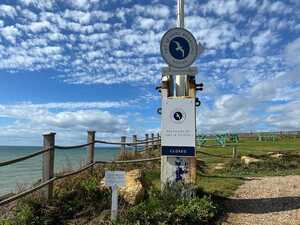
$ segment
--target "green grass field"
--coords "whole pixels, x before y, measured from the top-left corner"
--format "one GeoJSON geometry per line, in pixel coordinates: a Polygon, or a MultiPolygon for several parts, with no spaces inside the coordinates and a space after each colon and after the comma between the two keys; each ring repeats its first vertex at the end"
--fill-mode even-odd
{"type": "MultiPolygon", "coordinates": [[[[266,176],[285,175],[300,174],[300,159],[292,162],[295,167],[290,168],[288,164],[286,167],[287,169],[278,168],[277,164],[281,165],[285,162],[284,166],[289,163],[290,158],[283,162],[279,160],[273,160],[265,165],[260,165],[260,167],[246,168],[236,166],[229,170],[227,168],[224,170],[214,170],[215,166],[220,163],[224,163],[226,166],[232,164],[232,152],[233,146],[235,146],[239,156],[250,155],[261,157],[269,152],[281,152],[291,154],[300,153],[300,138],[286,137],[273,142],[274,141],[259,141],[254,138],[241,138],[238,144],[228,143],[226,147],[216,146],[211,147],[199,146],[197,148],[198,152],[196,157],[205,163],[206,169],[204,173],[198,173],[198,177],[197,184],[202,187],[205,191],[226,197],[232,194],[236,189],[240,185],[246,180],[248,176],[266,176]],[[205,153],[211,154],[212,155],[203,154],[205,153]],[[221,156],[217,157],[211,155],[221,156]],[[276,169],[272,168],[276,166],[276,169]]],[[[213,140],[209,142],[205,143],[205,145],[217,145],[213,140]]]]}

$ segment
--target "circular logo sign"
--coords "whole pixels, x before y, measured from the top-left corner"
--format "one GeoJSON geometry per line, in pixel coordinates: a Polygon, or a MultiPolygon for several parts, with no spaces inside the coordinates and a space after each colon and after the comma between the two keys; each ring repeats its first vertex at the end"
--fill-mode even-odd
{"type": "Polygon", "coordinates": [[[192,34],[188,31],[182,28],[174,28],[165,33],[161,41],[161,54],[163,58],[169,66],[176,68],[184,68],[190,66],[196,59],[198,55],[198,46],[196,40],[192,34]]]}
{"type": "Polygon", "coordinates": [[[180,123],[184,122],[186,118],[186,113],[181,109],[176,109],[172,111],[170,115],[172,121],[179,124],[180,123]]]}

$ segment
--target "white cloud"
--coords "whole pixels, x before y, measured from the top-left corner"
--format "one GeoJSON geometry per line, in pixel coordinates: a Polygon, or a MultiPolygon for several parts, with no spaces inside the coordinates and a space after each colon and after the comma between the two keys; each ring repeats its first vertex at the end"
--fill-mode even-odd
{"type": "Polygon", "coordinates": [[[50,10],[48,9],[53,9],[53,7],[55,3],[56,0],[41,0],[43,1],[39,0],[18,0],[22,5],[29,6],[33,6],[39,9],[43,9],[42,10],[46,9],[50,10]]]}
{"type": "Polygon", "coordinates": [[[277,42],[277,38],[270,30],[266,30],[266,31],[261,32],[256,36],[252,38],[253,43],[255,51],[255,53],[260,54],[258,55],[263,54],[270,48],[272,43],[276,43],[277,42]]]}
{"type": "Polygon", "coordinates": [[[88,0],[68,0],[68,3],[75,8],[80,9],[88,9],[90,7],[89,2],[88,0]]]}
{"type": "Polygon", "coordinates": [[[286,61],[290,64],[296,65],[300,65],[300,54],[299,56],[300,50],[300,38],[298,38],[292,42],[288,44],[285,50],[285,55],[286,61]]]}
{"type": "Polygon", "coordinates": [[[238,2],[235,0],[211,0],[205,5],[204,6],[204,11],[207,12],[213,12],[221,16],[228,14],[230,15],[235,13],[238,11],[239,7],[238,2]]]}
{"type": "Polygon", "coordinates": [[[9,41],[14,44],[16,43],[16,39],[19,34],[20,36],[20,33],[18,29],[16,27],[12,26],[8,26],[4,27],[0,29],[0,33],[4,39],[8,40],[9,41]]]}
{"type": "Polygon", "coordinates": [[[6,5],[0,4],[0,17],[5,17],[7,16],[13,18],[17,15],[17,13],[14,7],[10,5],[6,5]]]}
{"type": "Polygon", "coordinates": [[[29,25],[30,30],[34,33],[35,33],[47,30],[47,29],[51,29],[51,24],[47,21],[40,21],[38,22],[34,22],[29,25]]]}
{"type": "Polygon", "coordinates": [[[31,21],[37,21],[38,17],[38,15],[34,13],[30,10],[25,8],[25,9],[23,8],[21,12],[23,16],[27,19],[31,21]]]}
{"type": "Polygon", "coordinates": [[[134,12],[143,16],[152,16],[155,18],[162,18],[166,19],[168,18],[170,14],[170,10],[169,10],[168,6],[161,4],[157,4],[153,5],[144,5],[146,6],[139,5],[135,5],[133,9],[134,12]]]}
{"type": "MultiPolygon", "coordinates": [[[[16,133],[24,134],[24,138],[30,136],[39,135],[50,130],[53,131],[58,131],[63,137],[68,132],[78,135],[83,132],[90,129],[97,131],[101,134],[115,134],[126,133],[129,127],[127,117],[122,115],[113,114],[107,111],[102,111],[101,108],[117,108],[124,107],[128,104],[121,102],[91,102],[93,103],[84,102],[74,103],[68,102],[66,103],[56,103],[40,104],[24,103],[17,105],[0,105],[0,117],[11,118],[16,121],[12,124],[19,128],[16,133]]],[[[0,131],[11,130],[12,125],[2,126],[0,131]]]]}

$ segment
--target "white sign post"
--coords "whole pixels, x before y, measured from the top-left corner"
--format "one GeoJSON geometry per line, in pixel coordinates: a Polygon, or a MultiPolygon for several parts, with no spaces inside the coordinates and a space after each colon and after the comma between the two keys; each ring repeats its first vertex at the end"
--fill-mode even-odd
{"type": "Polygon", "coordinates": [[[114,221],[117,219],[118,209],[118,187],[123,187],[125,184],[125,171],[105,171],[105,185],[112,188],[112,196],[111,215],[111,220],[114,221]]]}

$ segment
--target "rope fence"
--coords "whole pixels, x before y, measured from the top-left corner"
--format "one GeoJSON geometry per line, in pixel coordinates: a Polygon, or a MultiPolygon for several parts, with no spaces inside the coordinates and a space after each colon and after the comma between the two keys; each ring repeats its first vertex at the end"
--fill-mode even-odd
{"type": "Polygon", "coordinates": [[[27,195],[37,191],[43,189],[42,193],[45,198],[49,200],[53,197],[53,189],[54,181],[58,180],[78,174],[89,169],[93,169],[93,166],[97,164],[119,164],[147,162],[153,161],[160,160],[160,157],[137,159],[132,160],[106,161],[95,161],[94,156],[95,144],[100,144],[119,145],[121,154],[128,151],[125,146],[133,149],[136,152],[140,152],[145,151],[154,150],[160,147],[160,136],[155,137],[152,133],[150,139],[148,134],[145,135],[146,138],[143,140],[137,140],[137,136],[133,135],[133,142],[126,142],[126,137],[121,137],[121,142],[105,141],[99,140],[95,140],[95,131],[88,131],[88,139],[87,144],[69,146],[65,146],[55,145],[55,133],[44,134],[44,143],[43,150],[24,156],[11,160],[0,162],[0,167],[2,167],[23,161],[34,157],[43,154],[43,163],[42,168],[43,172],[42,183],[29,189],[22,192],[6,198],[0,202],[0,206],[2,206],[21,198],[27,195]],[[63,174],[54,176],[54,153],[55,149],[65,150],[83,148],[87,146],[87,165],[83,167],[78,170],[63,174]]]}
{"type": "Polygon", "coordinates": [[[13,164],[29,159],[42,154],[47,152],[51,150],[51,148],[47,148],[47,149],[37,152],[30,154],[26,156],[21,157],[11,160],[0,162],[0,167],[1,167],[13,164]]]}

